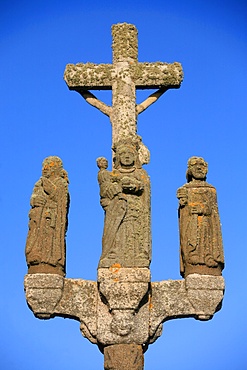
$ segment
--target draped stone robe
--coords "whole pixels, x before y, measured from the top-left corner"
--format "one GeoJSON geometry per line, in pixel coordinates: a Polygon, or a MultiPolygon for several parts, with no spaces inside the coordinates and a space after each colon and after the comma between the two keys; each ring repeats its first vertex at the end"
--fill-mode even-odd
{"type": "Polygon", "coordinates": [[[149,267],[151,259],[151,243],[150,220],[150,180],[145,170],[133,167],[127,170],[122,168],[115,170],[112,172],[104,171],[105,180],[101,181],[100,187],[101,203],[105,211],[105,215],[104,230],[102,242],[102,255],[100,260],[99,267],[109,267],[116,263],[124,267],[149,267]]]}
{"type": "Polygon", "coordinates": [[[65,236],[67,228],[67,218],[69,198],[68,189],[68,184],[66,180],[59,176],[52,180],[42,176],[35,185],[30,203],[32,208],[29,213],[29,230],[26,245],[26,256],[29,272],[33,273],[37,272],[56,273],[64,275],[65,271],[65,236]]]}
{"type": "Polygon", "coordinates": [[[204,181],[193,181],[186,184],[177,191],[183,190],[184,197],[180,198],[179,213],[180,245],[180,268],[182,276],[186,276],[191,273],[197,273],[213,275],[220,275],[224,265],[224,261],[221,230],[217,203],[216,190],[213,186],[204,181]]]}

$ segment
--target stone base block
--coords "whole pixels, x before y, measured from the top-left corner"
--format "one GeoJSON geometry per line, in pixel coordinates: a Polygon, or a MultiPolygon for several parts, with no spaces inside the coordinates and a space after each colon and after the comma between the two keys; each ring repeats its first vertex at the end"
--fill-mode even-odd
{"type": "Polygon", "coordinates": [[[105,347],[104,352],[104,370],[143,370],[144,362],[144,357],[142,347],[141,345],[131,344],[119,344],[117,345],[113,345],[105,347]]]}
{"type": "Polygon", "coordinates": [[[98,268],[98,282],[101,283],[117,282],[134,283],[138,283],[136,282],[142,283],[146,283],[150,282],[151,278],[150,270],[147,268],[123,268],[119,265],[116,264],[109,268],[98,268]]]}

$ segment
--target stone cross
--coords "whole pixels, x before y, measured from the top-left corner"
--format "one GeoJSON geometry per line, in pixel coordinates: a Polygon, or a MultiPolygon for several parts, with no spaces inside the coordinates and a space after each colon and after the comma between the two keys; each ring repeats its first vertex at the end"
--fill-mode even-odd
{"type": "Polygon", "coordinates": [[[179,205],[180,259],[182,280],[166,280],[158,282],[151,282],[149,265],[151,260],[150,179],[141,164],[147,162],[140,138],[136,133],[136,116],[158,99],[167,89],[179,87],[182,79],[182,70],[180,64],[152,63],[137,63],[137,31],[135,27],[124,23],[113,26],[113,65],[79,64],[66,66],[65,79],[70,89],[78,91],[88,102],[110,117],[113,129],[113,144],[114,158],[112,171],[108,171],[108,161],[103,157],[97,158],[100,202],[105,214],[104,228],[102,242],[102,254],[99,262],[97,282],[80,279],[69,279],[65,277],[66,236],[69,200],[68,187],[68,175],[60,158],[51,155],[43,161],[42,175],[35,185],[31,199],[31,209],[29,215],[29,228],[26,246],[28,273],[25,278],[26,299],[35,316],[40,319],[47,319],[59,316],[79,321],[82,335],[95,344],[104,355],[104,370],[143,370],[144,352],[161,335],[163,323],[168,320],[185,317],[193,317],[199,320],[209,320],[220,309],[224,291],[224,280],[221,274],[224,264],[222,241],[215,188],[206,182],[208,165],[202,157],[189,158],[186,176],[188,182],[177,190],[179,205]],[[113,89],[112,107],[107,106],[88,91],[95,89],[113,89]],[[136,105],[135,88],[159,88],[157,92],[151,95],[141,105],[136,105]]]}
{"type": "MultiPolygon", "coordinates": [[[[138,51],[137,30],[134,25],[124,23],[112,25],[113,49],[113,64],[95,64],[91,63],[67,64],[64,77],[69,89],[79,92],[85,99],[90,104],[94,106],[109,117],[112,125],[112,139],[113,145],[121,139],[128,137],[135,137],[137,129],[136,126],[137,116],[153,103],[167,90],[173,88],[179,88],[183,78],[183,74],[181,64],[176,62],[171,64],[161,62],[151,63],[142,63],[138,62],[138,51]],[[100,101],[91,93],[87,90],[109,90],[112,89],[112,106],[110,107],[100,101]],[[136,103],[136,89],[159,89],[138,106],[136,103]]],[[[143,157],[143,162],[145,163],[149,160],[143,157]]]]}

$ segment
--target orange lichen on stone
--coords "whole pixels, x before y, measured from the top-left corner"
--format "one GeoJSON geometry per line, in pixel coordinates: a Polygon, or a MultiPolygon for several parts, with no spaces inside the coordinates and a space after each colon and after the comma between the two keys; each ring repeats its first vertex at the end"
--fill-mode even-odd
{"type": "Polygon", "coordinates": [[[199,225],[202,224],[203,220],[203,216],[198,216],[198,223],[199,225]]]}
{"type": "Polygon", "coordinates": [[[192,202],[188,203],[189,206],[194,207],[200,205],[201,207],[201,203],[197,202],[192,202]]]}
{"type": "Polygon", "coordinates": [[[110,271],[113,273],[118,273],[121,267],[121,264],[117,263],[115,263],[110,267],[110,271]]]}

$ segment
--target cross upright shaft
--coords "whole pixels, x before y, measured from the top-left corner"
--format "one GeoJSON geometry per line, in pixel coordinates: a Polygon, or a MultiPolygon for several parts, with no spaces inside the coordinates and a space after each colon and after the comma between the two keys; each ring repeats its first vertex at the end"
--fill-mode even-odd
{"type": "Polygon", "coordinates": [[[112,138],[113,144],[122,139],[128,137],[135,137],[137,129],[136,125],[138,113],[140,113],[157,100],[161,94],[171,88],[179,88],[182,81],[183,75],[181,64],[176,62],[172,64],[159,62],[153,63],[138,63],[138,51],[137,30],[134,25],[124,23],[112,25],[113,46],[113,64],[97,64],[88,63],[84,64],[80,63],[75,65],[71,64],[67,64],[64,76],[66,82],[70,90],[74,90],[80,93],[86,100],[86,101],[99,109],[105,114],[109,116],[112,126],[112,138]],[[88,92],[88,90],[108,90],[112,88],[112,106],[110,107],[98,100],[95,96],[88,92]],[[136,105],[136,89],[159,89],[159,91],[153,94],[141,104],[136,105]]]}
{"type": "Polygon", "coordinates": [[[112,26],[113,46],[113,64],[114,68],[112,86],[112,113],[110,117],[113,129],[113,144],[119,138],[127,136],[133,137],[136,133],[136,101],[135,82],[134,82],[132,66],[138,63],[137,29],[131,25],[124,24],[122,25],[116,25],[112,26]]]}

